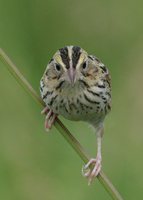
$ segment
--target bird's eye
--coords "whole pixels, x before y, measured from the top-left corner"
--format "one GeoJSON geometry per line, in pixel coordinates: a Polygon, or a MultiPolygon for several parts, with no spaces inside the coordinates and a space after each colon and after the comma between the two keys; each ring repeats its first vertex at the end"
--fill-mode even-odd
{"type": "Polygon", "coordinates": [[[60,71],[61,70],[61,66],[58,64],[56,64],[55,67],[57,71],[60,71]]]}
{"type": "Polygon", "coordinates": [[[82,66],[83,69],[86,69],[87,65],[87,63],[85,61],[82,66]]]}

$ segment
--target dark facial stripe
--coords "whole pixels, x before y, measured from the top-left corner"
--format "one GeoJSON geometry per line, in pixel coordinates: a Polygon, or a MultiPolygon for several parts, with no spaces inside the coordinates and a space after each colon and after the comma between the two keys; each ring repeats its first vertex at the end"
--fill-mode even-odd
{"type": "Polygon", "coordinates": [[[92,91],[88,89],[87,90],[87,91],[95,96],[101,97],[100,96],[100,94],[92,91]]]}
{"type": "Polygon", "coordinates": [[[57,85],[56,90],[61,88],[61,87],[64,83],[66,81],[62,81],[57,85]]]}
{"type": "Polygon", "coordinates": [[[86,101],[90,102],[88,103],[100,104],[100,102],[94,101],[90,99],[85,95],[87,94],[84,94],[84,99],[85,97],[86,101]]]}
{"type": "Polygon", "coordinates": [[[76,68],[76,66],[78,62],[81,52],[80,53],[81,49],[81,48],[77,46],[73,46],[72,51],[73,51],[72,54],[72,58],[73,68],[76,68]]]}
{"type": "Polygon", "coordinates": [[[62,60],[68,70],[69,66],[70,68],[69,63],[69,59],[68,52],[68,48],[66,47],[59,49],[62,60]]]}
{"type": "Polygon", "coordinates": [[[79,81],[84,84],[85,87],[89,88],[89,85],[86,83],[87,82],[81,79],[79,81]]]}
{"type": "Polygon", "coordinates": [[[105,88],[105,85],[103,85],[97,84],[96,86],[100,88],[105,88]]]}

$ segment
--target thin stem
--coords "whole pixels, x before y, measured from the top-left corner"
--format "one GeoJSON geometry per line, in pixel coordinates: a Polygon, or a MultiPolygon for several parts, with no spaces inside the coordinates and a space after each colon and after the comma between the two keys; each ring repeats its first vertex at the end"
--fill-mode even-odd
{"type": "MultiPolygon", "coordinates": [[[[45,106],[45,105],[43,101],[25,78],[21,73],[16,66],[10,59],[2,49],[0,47],[0,59],[6,64],[7,68],[10,72],[16,79],[25,90],[33,97],[35,101],[43,107],[45,106]]],[[[77,153],[83,161],[85,163],[87,163],[88,162],[90,157],[87,154],[84,150],[83,148],[77,140],[69,131],[57,117],[55,124],[54,125],[57,129],[67,141],[73,148],[77,153]]],[[[123,199],[117,190],[113,185],[111,182],[103,172],[104,171],[101,171],[97,178],[109,194],[113,200],[123,200],[123,199]]]]}

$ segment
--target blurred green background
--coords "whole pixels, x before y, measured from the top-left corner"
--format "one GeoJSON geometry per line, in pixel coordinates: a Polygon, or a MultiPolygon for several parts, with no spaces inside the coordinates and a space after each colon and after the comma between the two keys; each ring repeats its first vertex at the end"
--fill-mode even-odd
{"type": "MultiPolygon", "coordinates": [[[[123,0],[119,1],[93,0],[86,1],[78,0],[63,0],[59,1],[53,0],[0,0],[0,47],[4,49],[36,90],[39,94],[39,81],[49,60],[58,48],[68,45],[78,45],[87,50],[90,54],[94,54],[102,60],[108,67],[111,73],[112,79],[112,90],[113,102],[112,111],[106,119],[105,124],[105,133],[103,141],[103,169],[124,197],[127,200],[143,199],[143,178],[142,174],[143,164],[143,159],[142,155],[143,149],[143,80],[143,10],[142,12],[143,2],[138,0],[136,1],[123,0]]],[[[71,200],[76,199],[80,200],[93,199],[111,200],[109,196],[97,180],[88,188],[87,182],[81,175],[81,167],[83,163],[73,150],[56,130],[54,127],[48,135],[43,128],[44,121],[44,117],[39,114],[41,109],[25,91],[21,87],[9,73],[4,64],[0,63],[0,175],[0,199],[5,200],[61,200],[66,199],[71,200]]],[[[62,119],[64,123],[79,140],[92,157],[96,155],[96,142],[95,135],[86,123],[76,122],[72,122],[62,119]]]]}

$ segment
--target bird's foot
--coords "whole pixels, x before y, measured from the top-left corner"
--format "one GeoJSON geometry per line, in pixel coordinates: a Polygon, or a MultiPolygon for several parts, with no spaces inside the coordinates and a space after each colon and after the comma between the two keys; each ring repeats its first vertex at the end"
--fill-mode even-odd
{"type": "Polygon", "coordinates": [[[54,112],[53,114],[53,111],[47,107],[46,107],[42,110],[41,114],[45,114],[46,115],[45,120],[45,127],[46,131],[49,131],[51,128],[57,116],[54,112]]]}
{"type": "Polygon", "coordinates": [[[96,159],[93,158],[89,160],[89,162],[84,166],[83,166],[82,170],[82,174],[85,178],[86,176],[88,180],[88,185],[90,185],[94,178],[100,173],[101,169],[101,156],[97,156],[96,159]]]}

